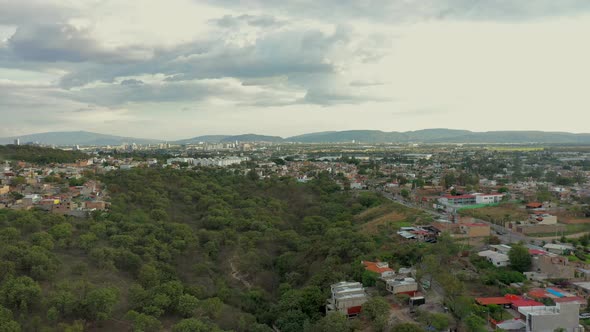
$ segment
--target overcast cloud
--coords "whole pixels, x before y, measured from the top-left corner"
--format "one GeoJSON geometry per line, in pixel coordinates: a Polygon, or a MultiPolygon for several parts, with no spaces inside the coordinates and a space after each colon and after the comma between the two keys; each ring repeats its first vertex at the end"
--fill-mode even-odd
{"type": "Polygon", "coordinates": [[[438,127],[478,130],[540,130],[590,132],[590,98],[586,97],[590,78],[590,47],[585,39],[590,33],[590,0],[542,0],[522,1],[500,0],[290,0],[167,0],[122,1],[118,0],[0,0],[0,137],[56,130],[85,130],[129,136],[172,139],[208,134],[236,134],[252,132],[285,136],[321,130],[373,129],[402,131],[438,127]]]}

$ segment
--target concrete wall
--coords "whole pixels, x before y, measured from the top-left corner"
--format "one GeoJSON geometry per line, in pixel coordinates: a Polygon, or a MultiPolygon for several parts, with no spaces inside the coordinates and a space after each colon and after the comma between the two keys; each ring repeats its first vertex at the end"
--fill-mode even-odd
{"type": "Polygon", "coordinates": [[[575,268],[569,265],[567,258],[559,256],[560,257],[539,256],[532,259],[532,270],[539,273],[546,274],[549,279],[570,279],[574,278],[575,274],[575,268]]]}
{"type": "Polygon", "coordinates": [[[576,304],[557,304],[560,310],[559,314],[533,315],[527,315],[527,331],[542,332],[552,332],[559,328],[563,328],[567,331],[577,331],[579,324],[579,306],[576,304]]]}

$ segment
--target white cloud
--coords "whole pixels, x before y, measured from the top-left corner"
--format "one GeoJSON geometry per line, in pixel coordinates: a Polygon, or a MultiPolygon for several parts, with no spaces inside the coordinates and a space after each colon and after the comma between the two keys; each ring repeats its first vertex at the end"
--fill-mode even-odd
{"type": "Polygon", "coordinates": [[[72,1],[0,0],[0,113],[0,135],[28,132],[82,129],[145,137],[180,138],[201,134],[258,132],[283,136],[318,130],[360,129],[409,130],[433,127],[465,128],[475,130],[514,129],[558,130],[584,132],[590,119],[590,100],[586,95],[590,71],[590,48],[582,37],[590,33],[590,2],[577,0],[524,2],[455,0],[283,1],[257,0],[246,1],[218,0],[72,1]]]}

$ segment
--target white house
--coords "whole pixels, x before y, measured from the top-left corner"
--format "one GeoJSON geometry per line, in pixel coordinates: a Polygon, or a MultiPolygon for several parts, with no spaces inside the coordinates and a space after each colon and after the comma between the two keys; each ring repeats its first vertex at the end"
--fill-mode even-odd
{"type": "Polygon", "coordinates": [[[498,252],[490,250],[484,250],[486,251],[479,252],[477,256],[484,257],[491,263],[495,266],[499,267],[508,266],[510,261],[508,255],[498,252]]]}
{"type": "Polygon", "coordinates": [[[519,313],[525,317],[526,321],[526,332],[552,332],[558,329],[563,329],[563,331],[573,332],[584,331],[583,327],[580,326],[579,321],[579,304],[575,303],[557,303],[556,306],[543,306],[521,307],[518,308],[519,313]]]}
{"type": "Polygon", "coordinates": [[[504,195],[502,194],[475,194],[476,204],[493,204],[501,202],[504,195]]]}
{"type": "Polygon", "coordinates": [[[559,244],[547,243],[543,248],[547,251],[556,254],[560,255],[564,254],[564,252],[573,250],[575,248],[571,245],[567,244],[559,244]]]}

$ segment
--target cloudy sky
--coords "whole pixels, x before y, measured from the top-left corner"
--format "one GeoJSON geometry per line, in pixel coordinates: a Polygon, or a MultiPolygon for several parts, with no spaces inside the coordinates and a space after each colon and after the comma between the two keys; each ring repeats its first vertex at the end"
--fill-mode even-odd
{"type": "Polygon", "coordinates": [[[173,139],[209,134],[259,133],[286,136],[322,130],[373,129],[401,131],[441,127],[476,130],[540,130],[590,132],[590,8],[587,0],[165,0],[0,0],[0,137],[59,130],[84,130],[128,136],[173,139]]]}

